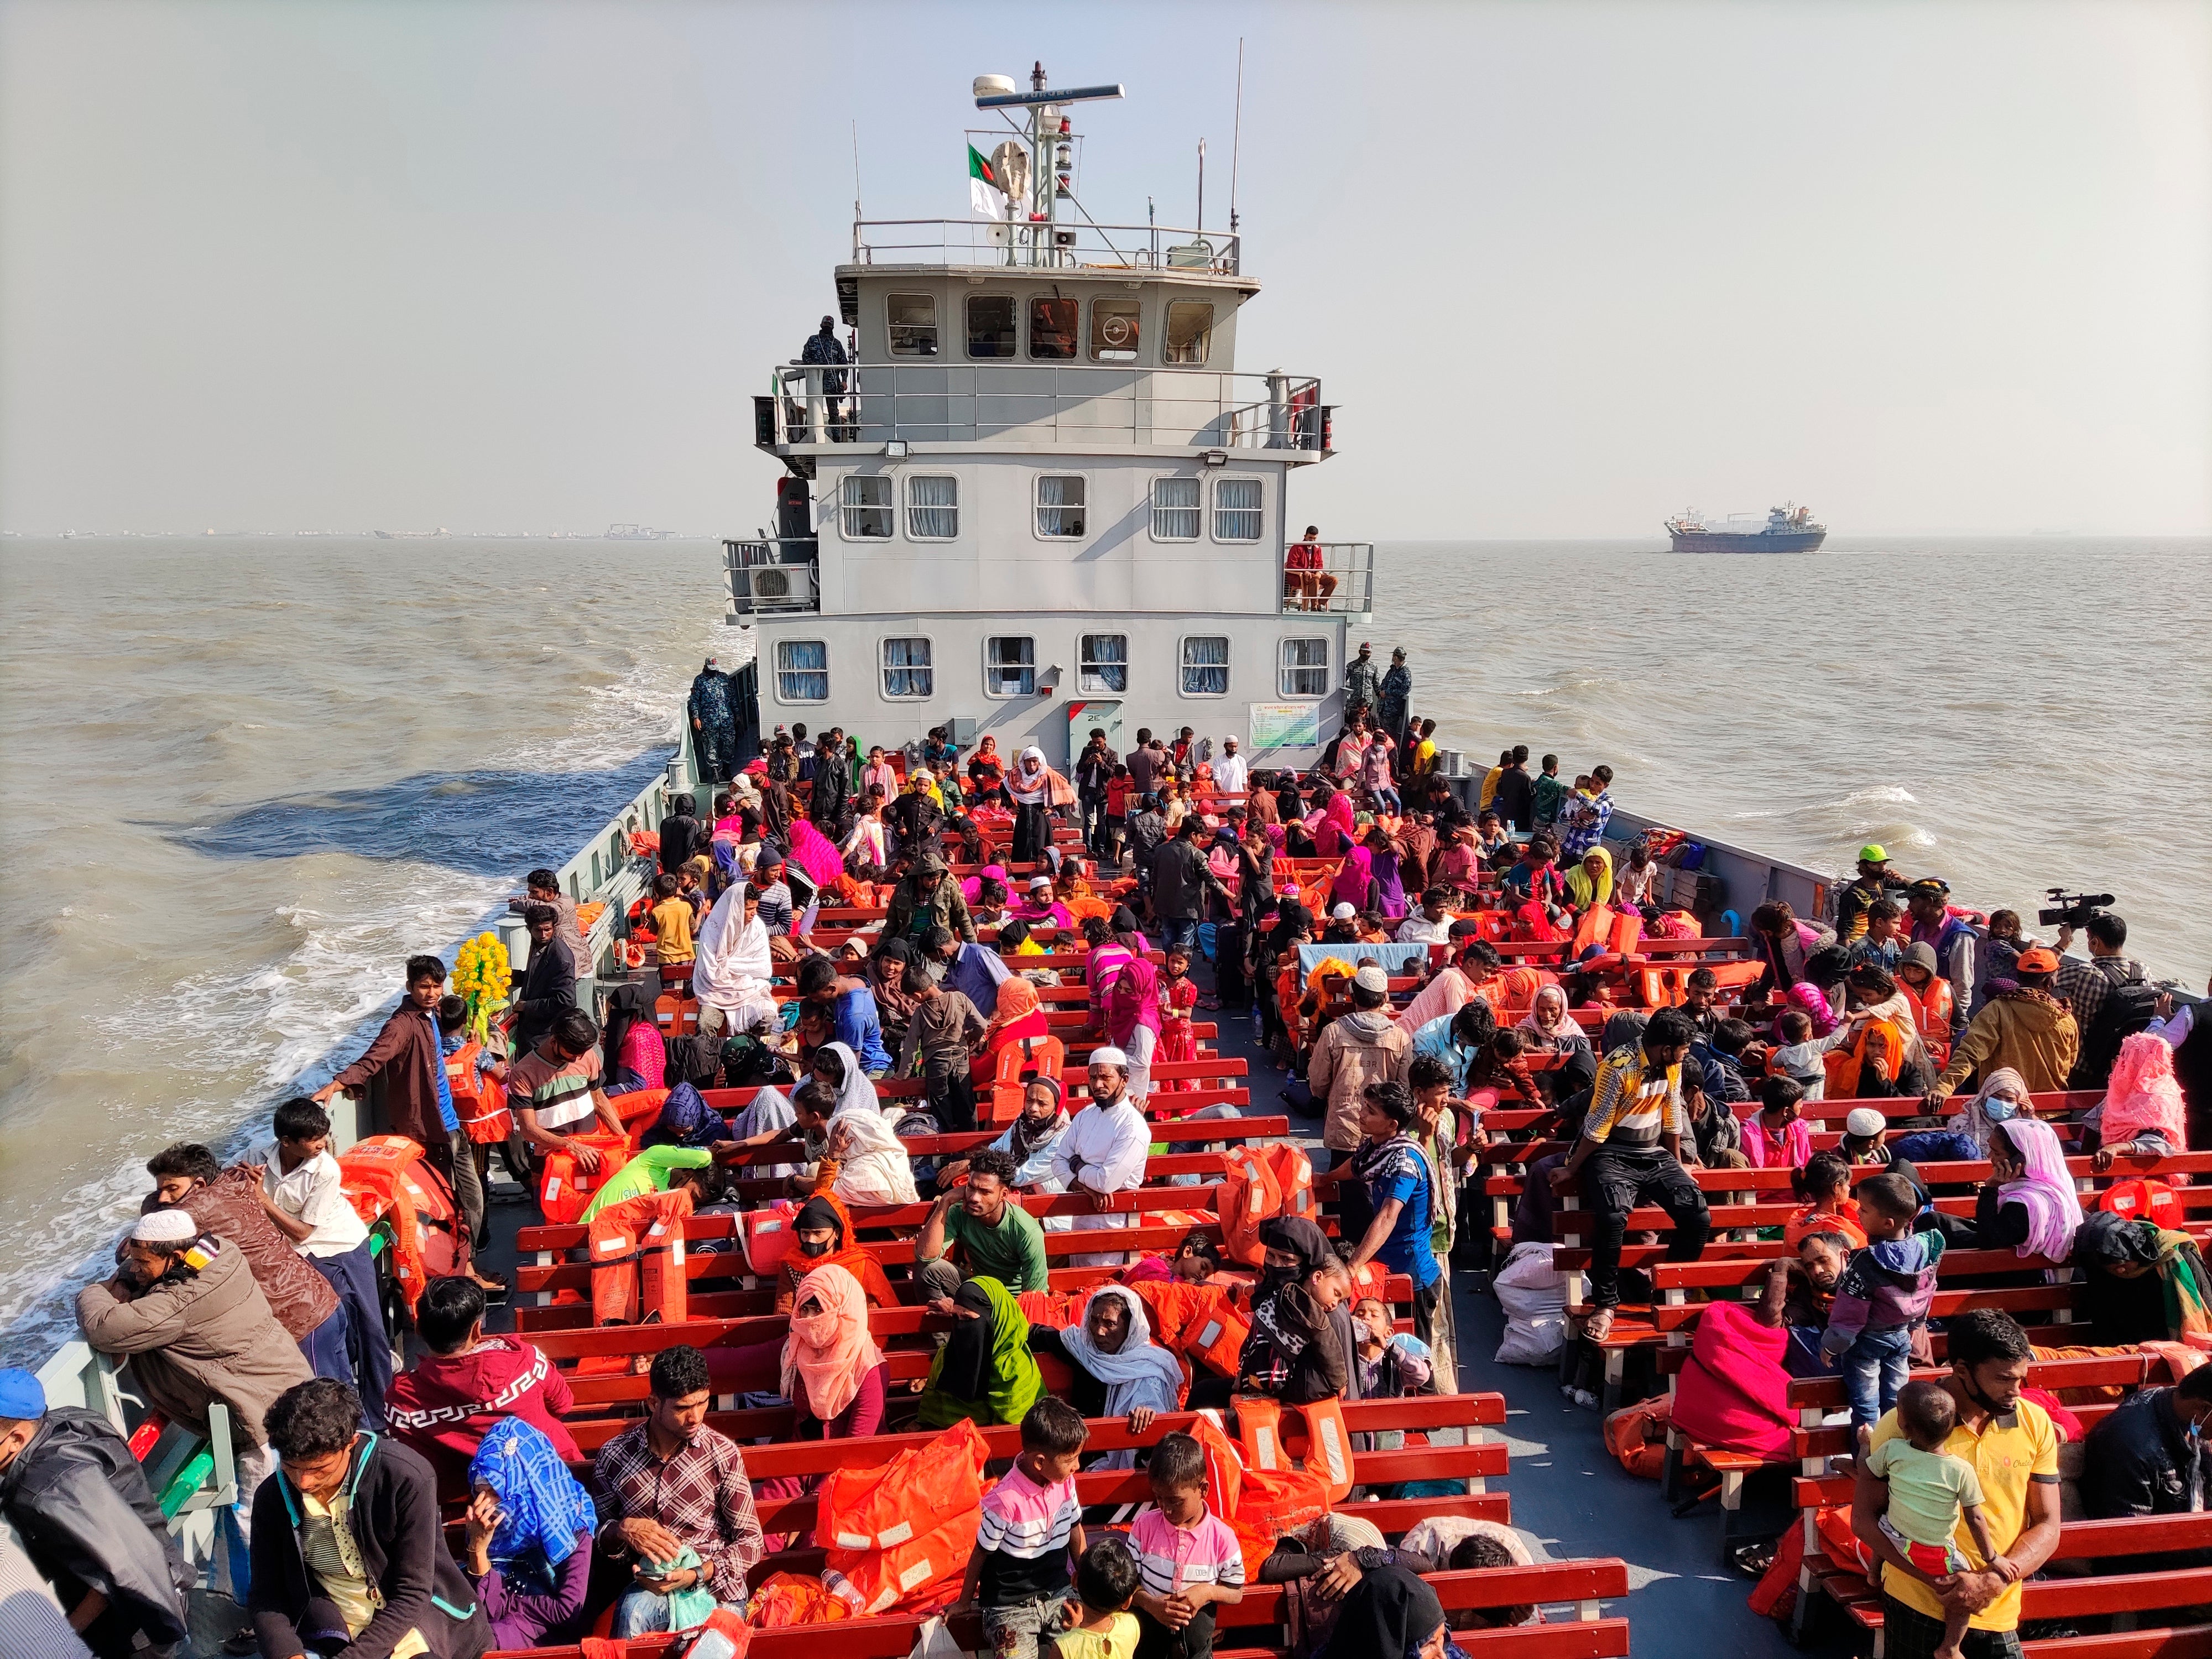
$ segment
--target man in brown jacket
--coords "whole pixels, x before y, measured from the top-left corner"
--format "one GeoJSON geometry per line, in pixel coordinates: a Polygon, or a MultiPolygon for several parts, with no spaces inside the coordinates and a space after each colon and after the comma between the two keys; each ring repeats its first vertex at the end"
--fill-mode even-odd
{"type": "Polygon", "coordinates": [[[483,1216],[483,1192],[477,1180],[472,1152],[456,1159],[453,1143],[459,1128],[447,1129],[440,1103],[446,1076],[436,1015],[447,975],[444,963],[434,955],[410,957],[405,966],[406,991],[398,1006],[366,1052],[311,1097],[323,1106],[338,1093],[358,1094],[380,1082],[387,1132],[410,1138],[425,1149],[424,1161],[446,1179],[474,1235],[483,1216]]]}
{"type": "Polygon", "coordinates": [[[277,1322],[295,1341],[315,1374],[350,1383],[355,1376],[350,1323],[330,1282],[313,1268],[270,1220],[258,1200],[258,1175],[246,1165],[223,1171],[206,1146],[178,1142],[155,1155],[145,1165],[156,1187],[142,1203],[142,1215],[172,1208],[189,1214],[198,1233],[210,1234],[237,1248],[277,1322]]]}
{"type": "Polygon", "coordinates": [[[1389,1013],[1387,976],[1379,963],[1364,963],[1354,975],[1352,988],[1352,1012],[1330,1022],[1316,1043],[1308,1066],[1307,1082],[1316,1100],[1325,1100],[1323,1143],[1339,1162],[1361,1143],[1360,1108],[1367,1085],[1379,1082],[1405,1082],[1413,1046],[1411,1034],[1394,1024],[1389,1013]]]}
{"type": "Polygon", "coordinates": [[[2064,1091],[2080,1049],[2080,1032],[2070,1006],[2054,994],[2053,982],[2060,964],[2056,952],[2038,946],[2022,953],[2014,968],[2017,989],[1993,995],[1975,1017],[1955,1044],[1950,1061],[1924,1097],[1930,1111],[1936,1109],[1971,1073],[1984,1078],[2007,1067],[2019,1073],[2031,1093],[2064,1091]]]}
{"type": "Polygon", "coordinates": [[[149,1405],[205,1433],[210,1404],[219,1400],[229,1412],[233,1440],[242,1448],[264,1445],[264,1415],[280,1393],[313,1375],[298,1347],[276,1320],[239,1249],[204,1233],[184,1209],[161,1209],[142,1216],[122,1243],[116,1275],[81,1291],[76,1310],[88,1344],[99,1352],[130,1360],[133,1380],[149,1405]]]}

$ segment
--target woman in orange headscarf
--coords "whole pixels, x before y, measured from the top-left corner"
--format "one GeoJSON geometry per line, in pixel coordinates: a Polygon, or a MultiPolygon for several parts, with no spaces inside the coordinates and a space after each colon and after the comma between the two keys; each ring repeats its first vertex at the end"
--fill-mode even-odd
{"type": "Polygon", "coordinates": [[[975,1066],[978,1075],[988,1075],[995,1069],[995,1056],[1007,1043],[1048,1036],[1048,1021],[1036,985],[1018,974],[1000,983],[994,1012],[988,1025],[983,1052],[975,1066]]]}
{"type": "Polygon", "coordinates": [[[841,1200],[825,1188],[810,1197],[791,1221],[796,1248],[785,1260],[781,1270],[775,1311],[780,1315],[792,1312],[801,1281],[826,1266],[840,1266],[858,1281],[870,1305],[893,1307],[898,1305],[896,1295],[872,1254],[857,1243],[849,1212],[841,1200]],[[820,1254],[809,1254],[818,1247],[820,1254]]]}

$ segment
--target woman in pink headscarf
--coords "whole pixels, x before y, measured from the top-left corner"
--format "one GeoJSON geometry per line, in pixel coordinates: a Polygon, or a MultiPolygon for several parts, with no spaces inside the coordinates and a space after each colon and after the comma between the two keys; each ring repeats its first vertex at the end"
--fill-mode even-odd
{"type": "Polygon", "coordinates": [[[1305,817],[1303,826],[1312,838],[1317,857],[1336,858],[1356,836],[1356,818],[1350,793],[1336,790],[1322,805],[1305,817]]]}
{"type": "Polygon", "coordinates": [[[2014,1117],[1996,1122],[1988,1148],[1994,1174],[1977,1195],[1976,1244],[1983,1249],[2014,1248],[2019,1256],[2065,1261],[2084,1216],[2055,1132],[2049,1125],[2033,1118],[2014,1117]]]}
{"type": "Polygon", "coordinates": [[[1156,1054],[1162,1026],[1158,972],[1144,954],[1138,953],[1115,975],[1104,1003],[1105,1027],[1109,1042],[1129,1055],[1128,1093],[1141,1103],[1149,1090],[1149,1069],[1156,1054]]]}
{"type": "Polygon", "coordinates": [[[1357,912],[1375,908],[1376,885],[1373,875],[1372,852],[1363,844],[1351,847],[1346,853],[1329,891],[1330,904],[1350,903],[1357,912]]]}
{"type": "Polygon", "coordinates": [[[792,823],[788,860],[806,873],[818,889],[829,887],[844,874],[843,859],[836,845],[822,835],[809,820],[794,817],[792,823]]]}

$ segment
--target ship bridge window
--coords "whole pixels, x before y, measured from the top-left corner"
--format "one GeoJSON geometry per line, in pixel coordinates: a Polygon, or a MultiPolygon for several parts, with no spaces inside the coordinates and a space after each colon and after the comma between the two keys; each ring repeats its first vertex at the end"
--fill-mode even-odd
{"type": "Polygon", "coordinates": [[[775,644],[776,697],[781,702],[824,702],[830,696],[826,642],[820,641],[780,641],[775,644]]]}
{"type": "Polygon", "coordinates": [[[1127,635],[1126,634],[1081,635],[1079,669],[1079,690],[1085,693],[1126,694],[1127,687],[1127,635]]]}
{"type": "Polygon", "coordinates": [[[1079,302],[1075,299],[1039,296],[1030,301],[1029,356],[1035,360],[1072,360],[1077,356],[1077,339],[1079,330],[1079,302]]]}
{"type": "Polygon", "coordinates": [[[1216,482],[1214,494],[1213,538],[1218,541],[1258,541],[1262,529],[1261,481],[1256,478],[1223,477],[1216,482]]]}
{"type": "Polygon", "coordinates": [[[1279,695],[1285,698],[1322,698],[1328,693],[1329,641],[1325,637],[1291,638],[1281,641],[1279,660],[1279,695]]]}
{"type": "Polygon", "coordinates": [[[936,297],[933,295],[891,294],[887,298],[887,318],[890,354],[895,356],[934,357],[939,352],[936,297]]]}
{"type": "Polygon", "coordinates": [[[842,533],[846,539],[889,538],[892,533],[892,481],[885,476],[848,476],[841,480],[840,493],[842,533]]]}
{"type": "Polygon", "coordinates": [[[1036,685],[1034,640],[1032,636],[990,636],[986,638],[986,694],[998,698],[1034,696],[1036,685]]]}
{"type": "Polygon", "coordinates": [[[1089,351],[1091,361],[1104,362],[1133,362],[1138,359],[1140,339],[1141,301],[1124,299],[1101,299],[1092,301],[1089,351]]]}
{"type": "Polygon", "coordinates": [[[908,535],[915,540],[951,540],[957,537],[959,512],[957,478],[951,476],[921,475],[907,477],[908,535]]]}
{"type": "Polygon", "coordinates": [[[1197,478],[1164,477],[1153,480],[1152,497],[1152,537],[1156,541],[1194,541],[1200,538],[1201,524],[1200,484],[1197,478]]]}
{"type": "Polygon", "coordinates": [[[1051,538],[1081,538],[1085,533],[1085,478],[1079,475],[1042,475],[1036,480],[1036,520],[1038,536],[1051,538]]]}
{"type": "Polygon", "coordinates": [[[1229,687],[1230,640],[1225,636],[1198,635],[1184,637],[1181,650],[1181,692],[1184,697],[1226,696],[1229,687]]]}
{"type": "Polygon", "coordinates": [[[1210,302],[1180,301],[1170,303],[1165,309],[1163,361],[1170,365],[1201,366],[1207,362],[1214,308],[1210,302]]]}
{"type": "Polygon", "coordinates": [[[890,637],[882,641],[883,693],[887,699],[926,699],[933,696],[933,657],[932,640],[922,636],[890,637]]]}
{"type": "Polygon", "coordinates": [[[970,295],[965,300],[968,356],[973,359],[1012,359],[1017,354],[1017,321],[1015,300],[1011,295],[970,295]]]}

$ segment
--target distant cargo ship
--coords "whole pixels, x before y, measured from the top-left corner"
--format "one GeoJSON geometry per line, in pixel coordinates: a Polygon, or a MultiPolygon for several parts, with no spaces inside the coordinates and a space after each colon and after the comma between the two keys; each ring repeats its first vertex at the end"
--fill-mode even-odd
{"type": "Polygon", "coordinates": [[[1787,504],[1771,508],[1764,526],[1752,530],[1750,515],[1733,515],[1720,527],[1708,526],[1695,507],[1665,523],[1675,552],[1744,553],[1788,553],[1816,551],[1824,543],[1827,526],[1813,520],[1809,507],[1787,504]]]}

